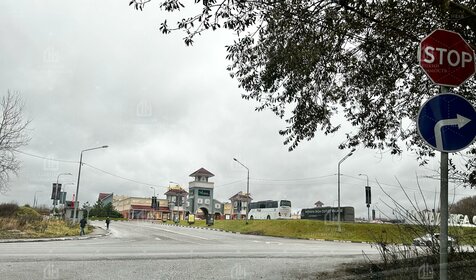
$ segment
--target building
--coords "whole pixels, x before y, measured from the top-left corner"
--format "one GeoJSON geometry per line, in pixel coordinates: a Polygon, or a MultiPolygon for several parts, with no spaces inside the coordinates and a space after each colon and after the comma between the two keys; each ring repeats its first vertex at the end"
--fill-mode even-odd
{"type": "MultiPolygon", "coordinates": [[[[66,201],[64,205],[63,211],[63,215],[65,220],[73,220],[74,206],[74,201],[66,201]]],[[[86,216],[84,212],[86,211],[79,209],[77,209],[77,212],[76,219],[79,220],[83,218],[83,216],[86,216]]],[[[81,205],[79,201],[78,200],[78,204],[81,205]]]]}
{"type": "Polygon", "coordinates": [[[114,197],[113,193],[99,193],[98,200],[99,201],[101,201],[103,205],[107,205],[109,203],[113,203],[113,197],[114,197]]]}
{"type": "MultiPolygon", "coordinates": [[[[206,217],[210,214],[215,214],[215,200],[213,199],[214,193],[214,183],[209,181],[209,178],[215,175],[203,168],[201,168],[188,176],[195,178],[189,184],[189,197],[187,203],[187,213],[195,214],[197,218],[202,219],[206,217]]],[[[216,212],[219,213],[221,216],[221,212],[216,212]]]]}
{"type": "Polygon", "coordinates": [[[150,198],[135,197],[121,196],[121,199],[115,199],[113,202],[113,206],[117,211],[121,213],[123,217],[131,220],[136,219],[144,219],[163,220],[167,220],[172,218],[170,212],[168,202],[166,199],[158,199],[158,203],[159,205],[158,209],[152,209],[152,199],[150,198]]]}
{"type": "Polygon", "coordinates": [[[217,220],[221,219],[225,219],[224,210],[224,203],[221,202],[215,199],[213,199],[214,207],[214,219],[217,220]]]}
{"type": "Polygon", "coordinates": [[[174,221],[177,217],[178,220],[185,220],[186,204],[188,193],[188,192],[184,190],[184,189],[177,185],[178,186],[169,187],[167,192],[165,194],[168,208],[174,221]]]}
{"type": "Polygon", "coordinates": [[[324,203],[320,201],[317,201],[314,205],[318,208],[323,207],[324,203]]]}
{"type": "Polygon", "coordinates": [[[241,191],[231,197],[230,198],[232,209],[231,218],[234,219],[241,219],[245,218],[248,212],[249,208],[248,206],[250,205],[252,199],[249,194],[248,194],[241,191]]]}

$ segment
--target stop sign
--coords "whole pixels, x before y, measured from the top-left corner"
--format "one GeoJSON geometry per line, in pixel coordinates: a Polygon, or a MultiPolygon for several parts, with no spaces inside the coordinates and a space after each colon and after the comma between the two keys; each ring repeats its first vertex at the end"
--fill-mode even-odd
{"type": "Polygon", "coordinates": [[[466,41],[458,33],[441,29],[437,29],[421,41],[418,51],[418,58],[419,64],[428,76],[435,84],[453,87],[459,86],[472,76],[475,72],[475,55],[474,51],[466,41]]]}

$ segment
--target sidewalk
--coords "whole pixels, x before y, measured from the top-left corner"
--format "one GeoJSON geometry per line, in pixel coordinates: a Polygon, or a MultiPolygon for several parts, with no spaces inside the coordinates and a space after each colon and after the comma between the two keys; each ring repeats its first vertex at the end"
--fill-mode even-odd
{"type": "Polygon", "coordinates": [[[104,229],[100,226],[96,226],[91,233],[88,234],[83,236],[72,236],[60,237],[46,238],[14,239],[0,239],[0,243],[9,243],[30,242],[41,242],[56,241],[77,240],[84,240],[89,239],[106,236],[110,234],[111,233],[104,229]]]}

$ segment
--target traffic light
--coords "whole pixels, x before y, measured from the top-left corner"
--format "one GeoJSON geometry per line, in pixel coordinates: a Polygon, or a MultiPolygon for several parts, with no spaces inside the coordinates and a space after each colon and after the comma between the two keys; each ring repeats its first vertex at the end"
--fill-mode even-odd
{"type": "Polygon", "coordinates": [[[370,186],[366,186],[365,189],[366,197],[366,201],[367,207],[370,207],[371,201],[371,188],[370,186]]]}
{"type": "Polygon", "coordinates": [[[151,208],[156,209],[158,208],[158,203],[157,198],[158,197],[154,196],[152,197],[151,208]]]}

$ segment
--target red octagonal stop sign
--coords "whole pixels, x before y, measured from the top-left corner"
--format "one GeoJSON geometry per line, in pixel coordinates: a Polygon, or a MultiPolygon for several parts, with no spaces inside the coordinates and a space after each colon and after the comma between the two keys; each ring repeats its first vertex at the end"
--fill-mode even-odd
{"type": "Polygon", "coordinates": [[[474,51],[466,41],[458,33],[441,29],[437,29],[421,41],[418,52],[418,58],[419,64],[434,83],[440,85],[454,87],[461,85],[475,73],[475,55],[474,51]]]}

